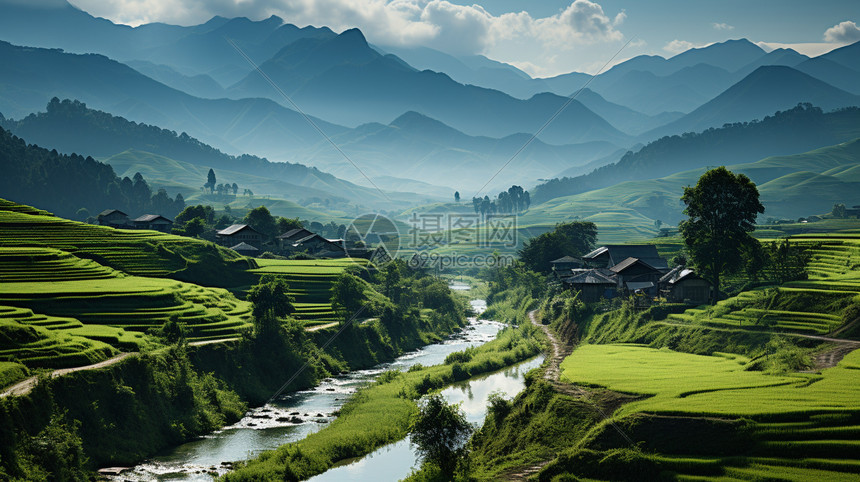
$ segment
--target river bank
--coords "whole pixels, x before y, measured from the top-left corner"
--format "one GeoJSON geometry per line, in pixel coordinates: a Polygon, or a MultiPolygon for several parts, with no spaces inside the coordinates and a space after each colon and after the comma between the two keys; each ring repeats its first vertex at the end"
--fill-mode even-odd
{"type": "MultiPolygon", "coordinates": [[[[265,451],[275,449],[282,445],[300,440],[326,427],[336,418],[336,414],[356,391],[373,383],[379,375],[387,371],[406,371],[417,365],[434,365],[442,363],[449,354],[492,341],[504,325],[496,322],[471,318],[464,329],[441,342],[428,345],[402,355],[391,362],[382,363],[368,369],[352,371],[344,375],[325,379],[317,386],[287,394],[265,405],[251,409],[238,422],[200,438],[165,451],[125,472],[114,480],[174,480],[209,481],[228,472],[233,462],[250,459],[265,451]]],[[[485,305],[480,299],[472,303],[474,311],[481,312],[485,305]]]]}
{"type": "Polygon", "coordinates": [[[541,351],[540,333],[533,325],[527,324],[516,328],[507,327],[491,342],[446,356],[443,364],[427,367],[415,366],[406,372],[390,371],[383,372],[375,384],[360,391],[345,404],[336,420],[326,427],[297,442],[285,445],[238,466],[236,470],[225,475],[225,481],[242,481],[268,479],[305,479],[325,471],[341,461],[366,455],[378,448],[404,438],[410,421],[417,409],[415,401],[423,395],[475,376],[495,371],[533,357],[541,351]]]}

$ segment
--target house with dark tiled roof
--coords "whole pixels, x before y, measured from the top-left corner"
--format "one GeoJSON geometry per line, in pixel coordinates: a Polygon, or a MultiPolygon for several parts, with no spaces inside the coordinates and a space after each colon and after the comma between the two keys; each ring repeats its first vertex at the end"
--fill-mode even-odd
{"type": "Polygon", "coordinates": [[[638,258],[629,257],[609,269],[616,274],[622,287],[629,292],[634,292],[639,291],[651,296],[655,296],[658,294],[656,289],[657,283],[664,272],[658,269],[646,262],[638,258]]]}
{"type": "Polygon", "coordinates": [[[569,273],[571,269],[579,268],[583,265],[582,260],[569,256],[564,256],[550,262],[553,271],[557,274],[565,273],[565,275],[569,273]]]}
{"type": "Polygon", "coordinates": [[[132,227],[127,214],[117,209],[109,209],[102,212],[96,217],[99,225],[117,228],[123,228],[127,229],[132,227]]]}
{"type": "Polygon", "coordinates": [[[314,234],[316,234],[304,228],[297,228],[288,231],[276,237],[281,248],[289,246],[298,241],[314,234]]]}
{"type": "Polygon", "coordinates": [[[709,301],[711,292],[711,284],[699,276],[691,269],[681,266],[677,266],[660,278],[658,284],[661,295],[665,297],[669,302],[678,303],[685,303],[698,305],[707,303],[709,301]]]}
{"type": "Polygon", "coordinates": [[[173,221],[161,215],[155,214],[146,214],[131,221],[136,229],[148,229],[168,233],[172,230],[173,221]]]}
{"type": "Polygon", "coordinates": [[[618,279],[615,273],[605,268],[595,268],[593,269],[576,269],[572,270],[572,276],[561,279],[564,285],[580,292],[580,300],[589,303],[596,302],[603,298],[612,298],[616,295],[618,286],[618,279]]]}
{"type": "Polygon", "coordinates": [[[252,257],[256,257],[261,251],[257,248],[244,242],[243,242],[229,248],[244,256],[252,257]]]}
{"type": "Polygon", "coordinates": [[[263,238],[262,234],[249,225],[245,224],[235,224],[216,232],[216,239],[218,243],[223,246],[234,246],[243,243],[250,245],[258,249],[262,249],[262,242],[263,238]]]}
{"type": "Polygon", "coordinates": [[[333,258],[347,256],[342,242],[340,243],[329,240],[315,233],[308,235],[292,242],[288,245],[284,245],[286,250],[296,252],[304,252],[311,255],[322,257],[329,257],[333,258]]]}
{"type": "Polygon", "coordinates": [[[655,246],[648,244],[642,245],[605,245],[598,248],[583,256],[582,260],[593,267],[600,267],[611,268],[622,262],[628,258],[635,258],[658,270],[669,270],[668,264],[664,258],[660,257],[655,246]]]}

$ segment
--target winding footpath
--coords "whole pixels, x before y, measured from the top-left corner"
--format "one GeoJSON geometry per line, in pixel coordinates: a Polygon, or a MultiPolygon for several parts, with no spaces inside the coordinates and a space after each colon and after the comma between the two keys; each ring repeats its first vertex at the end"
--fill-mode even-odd
{"type": "MultiPolygon", "coordinates": [[[[52,379],[73,372],[103,368],[119,362],[137,353],[122,353],[114,357],[95,364],[84,366],[60,369],[54,371],[49,374],[52,379]]],[[[39,377],[33,376],[15,384],[0,393],[0,398],[10,396],[21,396],[30,393],[37,383],[39,377]]]]}
{"type": "MultiPolygon", "coordinates": [[[[73,372],[98,369],[107,367],[120,362],[127,358],[139,354],[136,352],[127,352],[95,364],[83,366],[60,369],[50,372],[50,377],[55,378],[73,372]]],[[[29,394],[36,385],[38,381],[38,376],[32,376],[21,381],[3,390],[0,394],[0,398],[4,398],[10,396],[21,396],[29,394]]],[[[202,346],[230,342],[239,339],[238,338],[229,338],[198,341],[188,343],[188,346],[202,346]]],[[[306,328],[306,331],[311,332],[338,326],[338,322],[306,328]]]]}

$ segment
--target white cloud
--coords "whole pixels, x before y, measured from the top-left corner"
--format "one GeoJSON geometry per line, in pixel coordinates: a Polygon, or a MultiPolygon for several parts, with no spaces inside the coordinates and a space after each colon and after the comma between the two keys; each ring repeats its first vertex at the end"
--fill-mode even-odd
{"type": "Polygon", "coordinates": [[[719,30],[733,30],[734,28],[735,27],[726,23],[713,23],[712,25],[714,29],[719,30]]]}
{"type": "Polygon", "coordinates": [[[663,48],[664,51],[674,54],[677,54],[693,48],[698,48],[704,45],[695,44],[691,42],[683,40],[676,39],[667,43],[663,48]]]}
{"type": "Polygon", "coordinates": [[[828,43],[823,42],[815,43],[790,43],[768,42],[761,41],[755,43],[767,52],[769,52],[779,48],[792,49],[802,54],[812,57],[816,57],[823,54],[840,47],[840,44],[828,43]]]}
{"type": "Polygon", "coordinates": [[[860,41],[860,29],[854,21],[844,21],[827,29],[824,34],[824,40],[828,42],[837,43],[852,43],[860,41]]]}
{"type": "Polygon", "coordinates": [[[214,15],[241,16],[258,19],[274,14],[283,17],[286,22],[302,25],[326,25],[337,31],[358,26],[374,43],[403,46],[424,45],[459,54],[484,53],[487,47],[505,39],[536,39],[547,45],[557,46],[572,43],[585,44],[620,40],[624,36],[616,29],[626,19],[624,10],[610,18],[599,4],[588,0],[576,0],[558,14],[542,18],[533,18],[526,12],[492,15],[479,5],[458,5],[445,0],[191,0],[180,2],[169,0],[71,0],[79,7],[97,16],[103,16],[118,22],[133,25],[157,21],[187,25],[203,22],[214,15]]]}
{"type": "Polygon", "coordinates": [[[560,53],[575,51],[578,56],[604,56],[598,44],[609,45],[608,49],[616,48],[624,36],[619,29],[628,15],[623,10],[610,17],[599,4],[591,0],[575,0],[555,15],[537,18],[524,11],[493,15],[479,5],[459,5],[447,0],[188,0],[180,2],[173,0],[71,0],[80,8],[92,14],[130,25],[137,25],[156,21],[184,25],[198,24],[216,15],[228,17],[244,16],[253,19],[262,19],[274,14],[295,25],[328,26],[336,32],[355,27],[362,30],[370,42],[385,46],[425,46],[460,55],[494,53],[503,60],[544,66],[544,70],[536,67],[530,72],[570,70],[570,54],[565,66],[552,64],[560,53]],[[498,55],[500,51],[511,52],[511,55],[498,55]]]}

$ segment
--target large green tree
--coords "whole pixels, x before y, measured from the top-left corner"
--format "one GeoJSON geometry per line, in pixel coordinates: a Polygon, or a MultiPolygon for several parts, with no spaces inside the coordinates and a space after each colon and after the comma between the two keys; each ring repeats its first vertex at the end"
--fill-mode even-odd
{"type": "Polygon", "coordinates": [[[259,283],[250,289],[247,299],[253,303],[253,309],[255,336],[259,338],[278,334],[281,326],[281,319],[294,312],[293,298],[289,294],[289,287],[284,278],[271,275],[266,275],[261,278],[259,283]]]}
{"type": "Polygon", "coordinates": [[[354,275],[347,273],[342,273],[333,284],[331,290],[331,303],[334,310],[340,314],[344,321],[348,320],[364,306],[366,299],[365,290],[366,286],[364,281],[354,275]]]}
{"type": "Polygon", "coordinates": [[[694,187],[686,187],[681,199],[686,205],[684,212],[689,218],[680,223],[679,229],[689,254],[699,274],[713,284],[712,304],[717,302],[722,275],[734,272],[743,266],[744,254],[758,243],[750,234],[754,229],[757,215],[764,212],[756,185],[745,175],[732,173],[723,166],[706,172],[694,187]]]}
{"type": "Polygon", "coordinates": [[[274,217],[265,206],[260,206],[249,211],[244,218],[244,223],[249,225],[268,238],[272,238],[278,235],[278,226],[274,217]]]}
{"type": "Polygon", "coordinates": [[[472,428],[459,406],[448,404],[444,398],[438,394],[427,396],[420,404],[419,410],[410,427],[411,443],[415,446],[420,457],[425,463],[429,462],[439,467],[447,480],[451,480],[458,463],[465,453],[466,444],[472,432],[472,428]]]}
{"type": "Polygon", "coordinates": [[[520,259],[529,270],[546,273],[551,270],[550,261],[565,256],[582,256],[593,249],[597,238],[597,228],[595,224],[590,222],[575,221],[557,224],[553,230],[526,241],[519,253],[520,259]]]}

